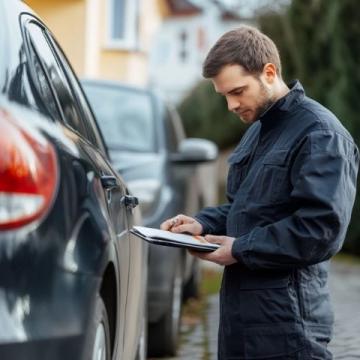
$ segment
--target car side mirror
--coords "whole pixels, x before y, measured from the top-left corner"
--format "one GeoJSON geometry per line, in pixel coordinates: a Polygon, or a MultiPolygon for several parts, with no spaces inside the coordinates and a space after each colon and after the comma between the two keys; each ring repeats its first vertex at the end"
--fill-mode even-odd
{"type": "Polygon", "coordinates": [[[170,158],[173,163],[182,164],[192,164],[203,163],[217,160],[218,154],[218,150],[217,145],[213,142],[205,139],[195,138],[187,138],[182,140],[179,146],[178,152],[171,154],[170,158]]]}

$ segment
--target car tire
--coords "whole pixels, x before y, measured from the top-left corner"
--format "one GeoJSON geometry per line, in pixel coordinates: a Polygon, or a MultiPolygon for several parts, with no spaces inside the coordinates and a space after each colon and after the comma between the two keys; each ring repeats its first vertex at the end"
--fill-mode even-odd
{"type": "Polygon", "coordinates": [[[85,358],[87,360],[110,360],[111,358],[110,335],[111,337],[108,315],[103,300],[98,294],[95,301],[94,315],[91,322],[90,327],[90,332],[88,345],[85,358]]]}
{"type": "Polygon", "coordinates": [[[158,322],[149,325],[148,335],[149,337],[149,356],[154,356],[158,357],[167,356],[175,356],[176,354],[179,338],[181,317],[182,303],[182,267],[179,260],[173,278],[170,296],[171,298],[170,305],[165,314],[158,322]]]}
{"type": "MultiPolygon", "coordinates": [[[[141,334],[140,338],[136,355],[136,360],[146,360],[147,358],[147,349],[148,333],[147,314],[145,309],[142,325],[141,334]]],[[[145,304],[145,308],[147,309],[147,304],[145,304]]]]}

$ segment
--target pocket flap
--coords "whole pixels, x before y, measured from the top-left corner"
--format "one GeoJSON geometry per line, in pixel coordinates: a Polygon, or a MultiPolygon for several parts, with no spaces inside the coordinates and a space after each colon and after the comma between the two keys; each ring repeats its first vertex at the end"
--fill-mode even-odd
{"type": "Polygon", "coordinates": [[[275,150],[277,151],[272,151],[270,152],[264,157],[263,164],[272,165],[284,165],[287,163],[287,159],[288,151],[286,150],[275,150]]]}
{"type": "Polygon", "coordinates": [[[250,156],[251,152],[250,150],[241,149],[237,151],[232,153],[229,157],[228,160],[229,165],[232,165],[241,163],[245,161],[250,156]]]}
{"type": "Polygon", "coordinates": [[[268,326],[247,328],[244,333],[244,359],[250,360],[251,359],[276,359],[280,357],[282,358],[300,351],[304,346],[304,340],[301,328],[297,325],[292,325],[284,323],[274,326],[268,326]]]}
{"type": "Polygon", "coordinates": [[[290,281],[290,274],[287,272],[277,272],[275,273],[270,271],[266,273],[264,272],[256,272],[255,271],[246,273],[243,277],[239,278],[237,285],[238,288],[244,290],[256,290],[269,289],[286,288],[290,281]]]}

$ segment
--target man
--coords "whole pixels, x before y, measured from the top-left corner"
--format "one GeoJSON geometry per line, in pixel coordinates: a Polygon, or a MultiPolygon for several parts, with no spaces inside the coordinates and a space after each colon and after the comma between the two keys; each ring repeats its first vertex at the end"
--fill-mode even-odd
{"type": "Polygon", "coordinates": [[[332,359],[327,345],[331,338],[333,319],[327,284],[329,260],[342,246],[353,207],[359,158],[358,150],[350,135],[331,112],[306,96],[300,83],[296,81],[287,86],[282,79],[279,53],[272,40],[254,28],[244,26],[223,35],[209,52],[203,67],[203,77],[211,79],[216,91],[226,97],[229,110],[239,115],[242,121],[251,125],[229,159],[230,166],[227,185],[227,204],[202,210],[193,218],[181,214],[164,222],[161,229],[196,234],[208,234],[206,240],[222,245],[213,253],[192,253],[196,256],[225,266],[220,296],[220,318],[218,355],[220,360],[251,359],[332,359]]]}

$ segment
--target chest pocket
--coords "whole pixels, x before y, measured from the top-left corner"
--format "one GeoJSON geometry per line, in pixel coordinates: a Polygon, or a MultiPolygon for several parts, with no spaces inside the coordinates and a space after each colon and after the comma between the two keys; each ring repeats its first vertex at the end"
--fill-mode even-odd
{"type": "Polygon", "coordinates": [[[282,202],[289,198],[291,187],[289,176],[289,167],[287,155],[289,151],[285,150],[275,150],[277,151],[272,151],[266,154],[260,164],[255,188],[254,188],[252,196],[260,203],[277,203],[282,202]]]}
{"type": "Polygon", "coordinates": [[[243,150],[232,154],[229,158],[228,162],[230,167],[229,166],[229,171],[227,181],[227,194],[232,198],[234,197],[239,188],[247,173],[249,162],[252,153],[248,150],[243,150]]]}

